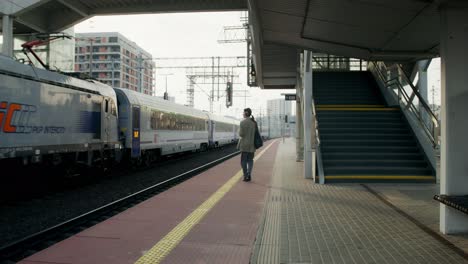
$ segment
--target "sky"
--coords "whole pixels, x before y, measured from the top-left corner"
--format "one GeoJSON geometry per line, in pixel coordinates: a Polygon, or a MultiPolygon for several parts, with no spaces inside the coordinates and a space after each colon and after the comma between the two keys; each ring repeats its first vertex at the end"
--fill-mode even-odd
{"type": "Polygon", "coordinates": [[[429,104],[433,104],[440,105],[441,103],[441,81],[440,83],[441,75],[441,71],[440,58],[436,58],[434,59],[433,59],[428,69],[428,100],[429,104]]]}
{"type": "MultiPolygon", "coordinates": [[[[237,26],[242,25],[241,18],[243,12],[210,12],[208,13],[185,13],[114,16],[96,16],[80,23],[75,26],[75,33],[96,32],[119,32],[153,55],[153,58],[168,57],[200,57],[223,56],[246,56],[246,43],[228,44],[218,44],[218,39],[223,37],[223,26],[237,26]]],[[[214,103],[213,110],[217,114],[241,117],[243,107],[251,107],[254,113],[266,112],[266,99],[284,98],[280,93],[294,93],[294,90],[286,90],[274,91],[247,87],[246,69],[242,68],[237,71],[239,78],[239,84],[233,84],[234,92],[233,106],[226,110],[224,97],[214,103]]],[[[166,77],[160,74],[172,74],[167,77],[167,89],[170,96],[175,96],[176,103],[186,104],[186,98],[187,78],[184,70],[165,70],[156,72],[156,96],[162,96],[165,90],[166,85],[165,81],[166,77]]],[[[195,89],[195,108],[209,110],[209,102],[207,94],[211,89],[211,85],[198,84],[195,89]]],[[[225,88],[225,84],[220,86],[222,92],[225,88]]]]}

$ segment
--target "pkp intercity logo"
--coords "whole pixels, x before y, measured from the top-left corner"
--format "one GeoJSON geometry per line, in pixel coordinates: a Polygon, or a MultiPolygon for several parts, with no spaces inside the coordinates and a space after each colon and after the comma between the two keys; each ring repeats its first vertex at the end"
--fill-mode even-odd
{"type": "Polygon", "coordinates": [[[32,121],[34,121],[35,115],[37,111],[37,107],[33,105],[11,102],[2,101],[0,104],[0,131],[4,133],[16,133],[29,134],[34,133],[38,134],[43,133],[51,134],[64,133],[66,129],[63,127],[51,126],[41,126],[31,125],[32,121]]]}

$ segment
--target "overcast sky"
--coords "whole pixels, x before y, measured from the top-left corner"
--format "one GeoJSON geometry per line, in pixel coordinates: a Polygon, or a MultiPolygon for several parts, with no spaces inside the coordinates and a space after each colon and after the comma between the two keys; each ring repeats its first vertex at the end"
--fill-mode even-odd
{"type": "MultiPolygon", "coordinates": [[[[154,58],[165,57],[246,56],[246,43],[236,44],[219,44],[217,40],[222,37],[223,26],[232,26],[241,25],[241,12],[211,12],[205,13],[163,14],[115,16],[100,16],[91,18],[75,26],[75,33],[94,32],[104,32],[117,31],[136,43],[141,47],[152,54],[154,58]]],[[[252,107],[257,114],[261,108],[265,112],[267,99],[280,98],[280,94],[285,92],[292,93],[296,91],[292,90],[274,91],[251,88],[246,85],[246,69],[239,69],[238,73],[241,84],[234,85],[234,104],[230,109],[225,109],[225,97],[214,104],[214,112],[222,114],[240,116],[244,107],[252,107]],[[237,97],[245,94],[249,97],[237,97]]],[[[176,103],[186,104],[186,97],[187,79],[184,71],[173,70],[165,73],[173,73],[174,75],[168,76],[168,91],[170,96],[176,96],[176,103]]],[[[209,105],[207,95],[211,89],[211,85],[197,85],[195,91],[195,107],[204,110],[209,110],[209,105]]],[[[165,89],[165,76],[156,75],[156,96],[162,96],[165,89]]],[[[223,92],[225,88],[225,84],[221,86],[223,92]]]]}

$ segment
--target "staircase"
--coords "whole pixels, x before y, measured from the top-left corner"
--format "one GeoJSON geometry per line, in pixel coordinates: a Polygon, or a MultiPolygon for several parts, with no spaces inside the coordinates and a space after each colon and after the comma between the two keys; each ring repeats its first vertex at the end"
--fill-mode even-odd
{"type": "Polygon", "coordinates": [[[433,169],[427,160],[400,109],[392,107],[387,107],[370,72],[314,72],[314,93],[321,144],[322,158],[326,182],[435,182],[433,169]]]}

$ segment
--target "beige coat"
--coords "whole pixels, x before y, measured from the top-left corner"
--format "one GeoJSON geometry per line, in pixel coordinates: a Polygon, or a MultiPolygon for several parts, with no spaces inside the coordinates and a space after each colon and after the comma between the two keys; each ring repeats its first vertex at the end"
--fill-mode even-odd
{"type": "Polygon", "coordinates": [[[249,118],[243,118],[245,119],[241,121],[239,130],[239,134],[240,140],[239,140],[237,148],[242,152],[255,152],[255,148],[254,141],[256,125],[254,121],[253,121],[249,118]]]}

